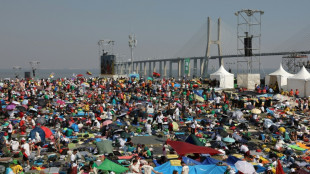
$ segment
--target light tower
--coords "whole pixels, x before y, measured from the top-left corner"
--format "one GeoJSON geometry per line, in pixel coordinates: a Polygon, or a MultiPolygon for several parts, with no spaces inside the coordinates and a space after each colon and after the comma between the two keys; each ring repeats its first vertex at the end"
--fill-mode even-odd
{"type": "Polygon", "coordinates": [[[19,78],[19,76],[21,68],[20,66],[13,66],[13,67],[15,78],[19,78]]]}
{"type": "Polygon", "coordinates": [[[35,78],[36,74],[36,70],[38,69],[40,62],[38,61],[31,61],[28,63],[30,63],[32,70],[33,74],[33,78],[35,78]]]}
{"type": "Polygon", "coordinates": [[[247,71],[246,73],[253,73],[253,68],[259,67],[258,68],[258,72],[260,72],[260,63],[261,35],[261,17],[264,13],[264,11],[258,10],[243,9],[243,10],[238,11],[234,14],[237,16],[237,53],[238,57],[244,57],[243,61],[238,59],[237,64],[237,68],[239,72],[239,67],[242,63],[246,63],[247,71]]]}
{"type": "Polygon", "coordinates": [[[130,34],[129,37],[129,46],[131,50],[131,65],[130,70],[132,74],[133,72],[133,50],[136,46],[137,44],[137,40],[135,38],[135,34],[130,34]]]}

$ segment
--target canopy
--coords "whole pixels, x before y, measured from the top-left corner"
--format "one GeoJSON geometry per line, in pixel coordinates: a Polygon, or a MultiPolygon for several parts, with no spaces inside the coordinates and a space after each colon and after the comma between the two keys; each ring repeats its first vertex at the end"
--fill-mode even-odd
{"type": "Polygon", "coordinates": [[[49,138],[53,135],[52,131],[48,128],[44,126],[41,126],[41,128],[45,133],[45,138],[49,138]]]}
{"type": "Polygon", "coordinates": [[[301,70],[295,75],[287,79],[287,90],[290,91],[292,89],[294,92],[297,88],[298,89],[300,93],[299,94],[300,97],[304,97],[306,93],[306,82],[310,77],[310,73],[306,70],[307,69],[303,66],[301,70]]]}
{"type": "Polygon", "coordinates": [[[102,140],[104,141],[96,142],[97,149],[98,147],[99,154],[111,153],[113,152],[112,141],[106,140],[102,140]]]}
{"type": "Polygon", "coordinates": [[[197,138],[199,137],[194,136],[196,135],[190,134],[185,141],[185,142],[195,145],[200,146],[204,146],[204,144],[197,138]]]}
{"type": "Polygon", "coordinates": [[[129,169],[125,167],[124,167],[113,162],[107,159],[106,159],[97,167],[95,168],[105,171],[112,171],[116,173],[123,173],[127,171],[129,169]]]}
{"type": "Polygon", "coordinates": [[[287,72],[283,69],[282,65],[281,63],[279,69],[274,72],[267,75],[266,74],[265,80],[265,84],[269,86],[270,85],[274,85],[277,81],[278,86],[281,90],[281,87],[283,90],[287,90],[287,78],[291,77],[295,76],[294,75],[287,72]]]}
{"type": "Polygon", "coordinates": [[[215,72],[211,74],[210,75],[210,79],[215,79],[220,82],[219,85],[220,88],[234,88],[234,74],[232,74],[226,71],[223,65],[221,65],[219,69],[215,72]]]}
{"type": "Polygon", "coordinates": [[[168,143],[179,155],[183,155],[192,153],[207,154],[213,155],[220,154],[221,152],[211,148],[207,147],[198,146],[190,144],[185,142],[177,141],[167,141],[167,145],[168,143]]]}

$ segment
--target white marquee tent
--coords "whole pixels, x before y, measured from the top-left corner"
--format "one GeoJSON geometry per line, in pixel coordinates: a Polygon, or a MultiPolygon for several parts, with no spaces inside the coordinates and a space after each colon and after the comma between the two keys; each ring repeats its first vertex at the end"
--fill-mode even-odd
{"type": "Polygon", "coordinates": [[[271,74],[265,76],[265,84],[269,86],[269,85],[273,85],[277,82],[280,89],[278,90],[280,91],[282,87],[283,90],[287,90],[287,78],[291,77],[295,76],[294,75],[287,72],[283,69],[282,65],[281,63],[279,69],[272,73],[269,73],[271,74]]]}
{"type": "Polygon", "coordinates": [[[220,82],[219,85],[220,88],[234,88],[234,74],[227,72],[223,66],[223,64],[217,71],[211,74],[210,75],[210,79],[215,79],[219,81],[220,82]]]}
{"type": "Polygon", "coordinates": [[[295,75],[287,79],[287,89],[289,92],[292,88],[295,93],[296,88],[297,89],[298,89],[300,93],[299,95],[300,97],[304,97],[306,94],[306,83],[307,79],[310,79],[310,73],[306,70],[307,69],[303,66],[301,70],[295,75]]]}

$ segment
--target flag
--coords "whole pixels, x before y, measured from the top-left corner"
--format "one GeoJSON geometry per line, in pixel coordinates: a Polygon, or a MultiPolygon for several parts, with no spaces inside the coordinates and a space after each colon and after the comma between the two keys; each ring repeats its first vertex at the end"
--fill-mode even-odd
{"type": "Polygon", "coordinates": [[[276,174],[285,174],[285,173],[281,164],[280,160],[278,158],[276,170],[276,174]]]}
{"type": "Polygon", "coordinates": [[[195,100],[198,100],[200,102],[204,102],[204,99],[202,94],[203,90],[194,90],[194,96],[195,100]]]}

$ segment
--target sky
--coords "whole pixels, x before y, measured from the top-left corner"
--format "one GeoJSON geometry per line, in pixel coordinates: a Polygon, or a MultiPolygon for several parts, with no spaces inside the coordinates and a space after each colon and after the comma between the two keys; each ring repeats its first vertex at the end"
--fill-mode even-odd
{"type": "MultiPolygon", "coordinates": [[[[137,46],[134,50],[134,59],[161,58],[166,58],[175,56],[193,36],[206,22],[208,15],[213,21],[220,17],[224,24],[236,30],[237,25],[237,19],[234,12],[244,9],[257,9],[265,12],[262,18],[262,46],[267,48],[280,46],[287,42],[290,37],[295,36],[299,31],[303,31],[309,27],[310,12],[308,8],[310,4],[310,0],[300,0],[296,1],[286,0],[262,0],[258,1],[250,0],[190,0],[109,0],[93,0],[89,1],[81,0],[52,0],[48,1],[36,0],[19,1],[15,0],[2,0],[0,4],[0,69],[10,69],[14,66],[20,66],[25,69],[30,67],[29,62],[33,60],[40,61],[40,68],[45,69],[90,69],[99,68],[99,51],[97,43],[99,40],[108,39],[115,41],[114,51],[124,60],[129,60],[130,50],[128,46],[128,34],[134,33],[138,42],[137,46]]],[[[262,58],[262,64],[267,68],[274,68],[278,67],[281,57],[262,58]]],[[[229,48],[222,48],[232,50],[237,49],[233,46],[229,48]]]]}

